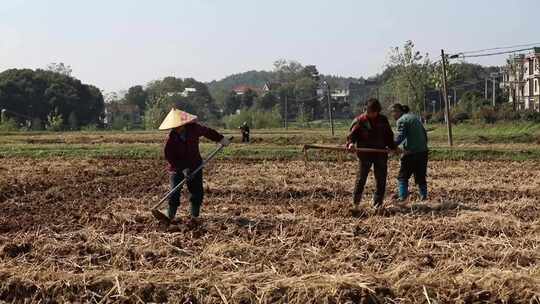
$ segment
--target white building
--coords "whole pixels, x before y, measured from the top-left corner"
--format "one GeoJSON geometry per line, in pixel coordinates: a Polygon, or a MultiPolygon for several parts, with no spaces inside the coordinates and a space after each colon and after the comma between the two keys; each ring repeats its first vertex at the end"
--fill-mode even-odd
{"type": "Polygon", "coordinates": [[[185,88],[183,92],[180,94],[184,97],[187,97],[197,92],[197,89],[195,88],[185,88]]]}
{"type": "Polygon", "coordinates": [[[167,92],[166,95],[168,97],[172,97],[177,95],[181,95],[183,97],[187,97],[191,95],[196,92],[197,92],[197,89],[195,88],[185,88],[183,91],[179,92],[180,91],[174,92],[167,92]]]}
{"type": "Polygon", "coordinates": [[[509,94],[509,102],[513,104],[517,110],[531,110],[540,112],[540,48],[535,48],[530,54],[523,54],[512,56],[508,61],[508,63],[503,72],[503,81],[500,85],[507,90],[509,94]]]}

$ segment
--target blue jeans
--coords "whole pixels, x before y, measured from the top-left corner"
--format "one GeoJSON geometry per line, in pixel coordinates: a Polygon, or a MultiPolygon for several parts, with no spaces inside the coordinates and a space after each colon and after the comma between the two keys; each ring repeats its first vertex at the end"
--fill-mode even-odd
{"type": "MultiPolygon", "coordinates": [[[[204,196],[203,179],[203,174],[201,169],[192,179],[187,182],[188,191],[190,192],[191,212],[192,217],[198,217],[199,215],[204,196]]],[[[172,211],[169,215],[172,220],[180,203],[181,194],[182,188],[180,188],[173,192],[169,198],[169,210],[172,211]]],[[[184,173],[172,172],[170,175],[170,185],[172,189],[182,182],[184,179],[184,173]]]]}

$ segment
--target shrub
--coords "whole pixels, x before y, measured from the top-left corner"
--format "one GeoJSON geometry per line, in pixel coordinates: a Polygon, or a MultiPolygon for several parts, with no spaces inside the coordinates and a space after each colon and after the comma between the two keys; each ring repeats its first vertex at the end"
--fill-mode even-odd
{"type": "Polygon", "coordinates": [[[64,121],[61,115],[54,113],[52,113],[48,115],[48,117],[47,130],[52,131],[61,131],[63,128],[64,121]]]}
{"type": "Polygon", "coordinates": [[[484,122],[484,123],[491,124],[495,123],[497,120],[497,113],[495,109],[493,107],[489,106],[484,106],[479,109],[475,114],[475,118],[484,122]]]}
{"type": "Polygon", "coordinates": [[[431,112],[424,112],[423,111],[422,116],[426,121],[432,121],[433,115],[431,112]]]}
{"type": "Polygon", "coordinates": [[[467,120],[471,118],[470,117],[469,113],[465,112],[459,112],[455,113],[452,113],[452,122],[455,123],[462,123],[467,120]]]}
{"type": "Polygon", "coordinates": [[[113,121],[111,125],[111,129],[116,130],[125,130],[123,131],[131,130],[133,127],[131,121],[125,119],[119,118],[118,118],[114,120],[113,121]]]}
{"type": "Polygon", "coordinates": [[[79,122],[77,117],[75,113],[76,112],[71,112],[69,116],[68,117],[68,123],[70,130],[78,130],[79,128],[79,122]]]}
{"type": "Polygon", "coordinates": [[[0,131],[6,132],[17,131],[19,130],[19,128],[16,121],[12,119],[6,118],[0,123],[0,131]]]}
{"type": "Polygon", "coordinates": [[[34,118],[31,123],[31,130],[38,131],[43,130],[44,128],[43,121],[39,118],[34,118]]]}
{"type": "Polygon", "coordinates": [[[447,120],[445,120],[445,115],[444,111],[440,111],[442,112],[437,112],[431,116],[433,117],[431,118],[432,122],[437,123],[443,123],[447,120]]]}
{"type": "Polygon", "coordinates": [[[513,106],[511,105],[503,105],[498,109],[497,114],[499,120],[509,121],[513,121],[520,120],[521,116],[519,112],[514,110],[513,106]]]}
{"type": "Polygon", "coordinates": [[[94,132],[98,130],[98,128],[97,124],[91,124],[81,127],[81,131],[86,132],[94,132]]]}
{"type": "Polygon", "coordinates": [[[526,111],[521,114],[521,119],[526,121],[533,122],[540,122],[540,112],[528,111],[526,111]]]}
{"type": "Polygon", "coordinates": [[[282,122],[279,114],[277,110],[270,111],[244,110],[237,114],[226,116],[223,120],[227,128],[231,129],[235,129],[239,127],[243,122],[247,122],[253,128],[276,128],[280,127],[282,122]]]}

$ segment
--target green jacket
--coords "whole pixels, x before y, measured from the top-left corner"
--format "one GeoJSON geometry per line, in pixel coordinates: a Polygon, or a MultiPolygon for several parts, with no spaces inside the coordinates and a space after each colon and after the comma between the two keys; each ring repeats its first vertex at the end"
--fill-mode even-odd
{"type": "Polygon", "coordinates": [[[400,145],[403,144],[403,148],[406,152],[413,153],[417,153],[424,152],[428,150],[428,142],[427,133],[419,117],[410,113],[408,113],[403,115],[398,119],[397,124],[397,137],[395,141],[396,145],[400,145]]]}

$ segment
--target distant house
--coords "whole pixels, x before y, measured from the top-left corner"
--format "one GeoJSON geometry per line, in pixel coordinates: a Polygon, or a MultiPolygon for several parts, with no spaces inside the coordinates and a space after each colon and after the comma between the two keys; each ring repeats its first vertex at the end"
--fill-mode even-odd
{"type": "Polygon", "coordinates": [[[262,90],[264,95],[265,94],[266,94],[277,89],[281,87],[281,84],[276,82],[266,82],[262,90]]]}
{"type": "Polygon", "coordinates": [[[129,104],[113,103],[109,103],[105,105],[104,124],[108,126],[112,126],[116,123],[128,123],[131,125],[137,125],[142,122],[141,115],[142,115],[141,111],[137,105],[129,104]]]}
{"type": "Polygon", "coordinates": [[[240,95],[239,96],[243,95],[250,90],[258,94],[261,93],[261,90],[257,88],[246,85],[240,85],[233,87],[232,91],[236,93],[236,95],[240,95]]]}
{"type": "Polygon", "coordinates": [[[197,92],[197,89],[195,88],[186,88],[182,91],[170,92],[165,93],[167,97],[171,97],[179,95],[185,97],[187,97],[197,92]]]}
{"type": "Polygon", "coordinates": [[[351,114],[351,108],[350,91],[346,89],[335,89],[337,90],[331,91],[330,95],[332,100],[333,109],[335,118],[348,118],[351,114]]]}
{"type": "Polygon", "coordinates": [[[515,55],[509,59],[508,64],[503,70],[503,80],[500,86],[509,92],[509,102],[513,104],[516,110],[531,110],[540,112],[540,48],[535,48],[532,52],[528,54],[515,55]]]}
{"type": "Polygon", "coordinates": [[[331,93],[332,100],[337,103],[348,103],[349,101],[349,97],[350,95],[349,90],[339,89],[332,92],[331,93]]]}
{"type": "Polygon", "coordinates": [[[197,89],[195,88],[185,88],[183,92],[180,94],[184,97],[187,97],[197,92],[197,89]]]}

